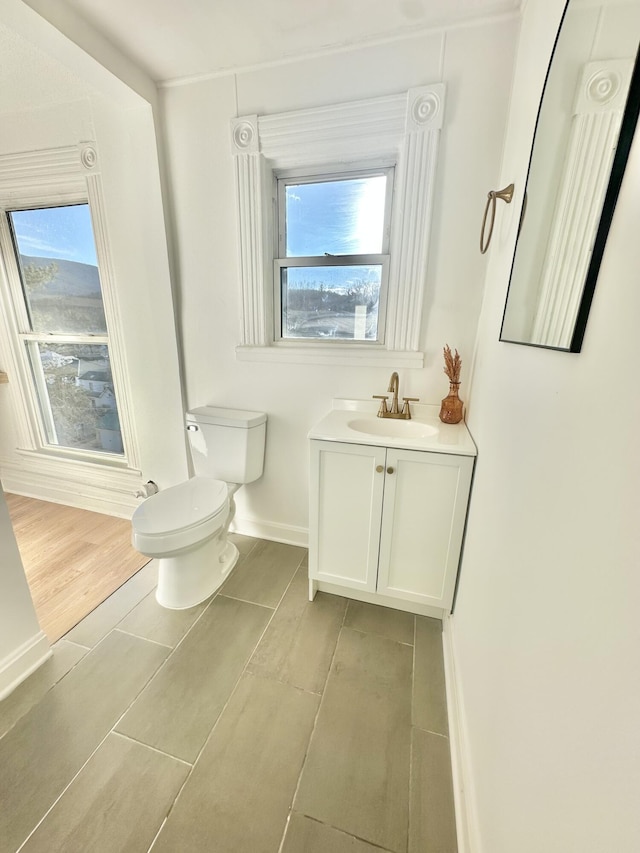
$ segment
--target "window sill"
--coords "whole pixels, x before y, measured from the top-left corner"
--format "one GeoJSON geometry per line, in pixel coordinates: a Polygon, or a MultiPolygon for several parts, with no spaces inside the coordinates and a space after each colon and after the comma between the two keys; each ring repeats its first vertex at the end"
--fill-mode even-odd
{"type": "Polygon", "coordinates": [[[267,346],[255,346],[245,345],[236,347],[236,358],[240,361],[344,366],[419,368],[424,367],[424,353],[404,350],[389,350],[380,348],[374,349],[366,346],[350,345],[324,345],[290,344],[286,343],[267,346]]]}
{"type": "Polygon", "coordinates": [[[44,466],[51,465],[55,466],[60,463],[75,466],[76,470],[83,470],[87,472],[97,472],[102,475],[109,476],[109,472],[120,472],[126,475],[141,476],[140,470],[134,467],[122,455],[116,455],[80,453],[74,453],[71,449],[60,447],[62,448],[42,448],[37,449],[23,448],[16,448],[16,453],[31,464],[32,462],[44,466]]]}

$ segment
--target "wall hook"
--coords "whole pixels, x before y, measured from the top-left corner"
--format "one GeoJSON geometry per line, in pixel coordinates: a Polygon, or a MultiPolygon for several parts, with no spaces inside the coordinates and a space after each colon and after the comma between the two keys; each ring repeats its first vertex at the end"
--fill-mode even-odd
{"type": "Polygon", "coordinates": [[[512,183],[503,189],[498,191],[493,190],[488,193],[486,206],[484,212],[481,229],[480,242],[480,250],[482,254],[485,254],[489,247],[492,237],[495,220],[496,199],[500,199],[510,204],[513,198],[514,188],[514,184],[512,183]],[[485,241],[485,232],[488,212],[491,208],[491,214],[488,234],[485,241]]]}

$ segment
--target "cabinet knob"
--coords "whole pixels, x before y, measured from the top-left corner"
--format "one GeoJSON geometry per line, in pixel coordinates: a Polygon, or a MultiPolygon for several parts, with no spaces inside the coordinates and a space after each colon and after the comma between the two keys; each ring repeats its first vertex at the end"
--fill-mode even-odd
{"type": "Polygon", "coordinates": [[[393,474],[394,472],[394,468],[392,467],[388,467],[387,469],[387,473],[389,474],[393,474]]]}
{"type": "Polygon", "coordinates": [[[376,472],[381,473],[384,471],[384,466],[382,465],[377,465],[376,468],[376,472]]]}

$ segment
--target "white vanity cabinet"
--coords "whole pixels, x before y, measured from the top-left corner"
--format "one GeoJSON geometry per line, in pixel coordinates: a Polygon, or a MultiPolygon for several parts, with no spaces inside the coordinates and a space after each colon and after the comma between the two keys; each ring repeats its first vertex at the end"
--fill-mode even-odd
{"type": "Polygon", "coordinates": [[[331,441],[311,440],[309,571],[311,594],[320,589],[427,615],[441,616],[451,608],[457,573],[474,461],[473,456],[331,441]]]}

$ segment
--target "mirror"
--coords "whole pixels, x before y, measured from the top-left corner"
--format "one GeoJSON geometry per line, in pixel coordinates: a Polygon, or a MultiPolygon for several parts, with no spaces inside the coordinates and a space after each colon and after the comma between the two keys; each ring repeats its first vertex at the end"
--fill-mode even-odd
{"type": "Polygon", "coordinates": [[[501,331],[501,341],[579,352],[613,213],[637,122],[640,105],[640,0],[568,0],[550,63],[537,120],[522,213],[501,331]]]}

